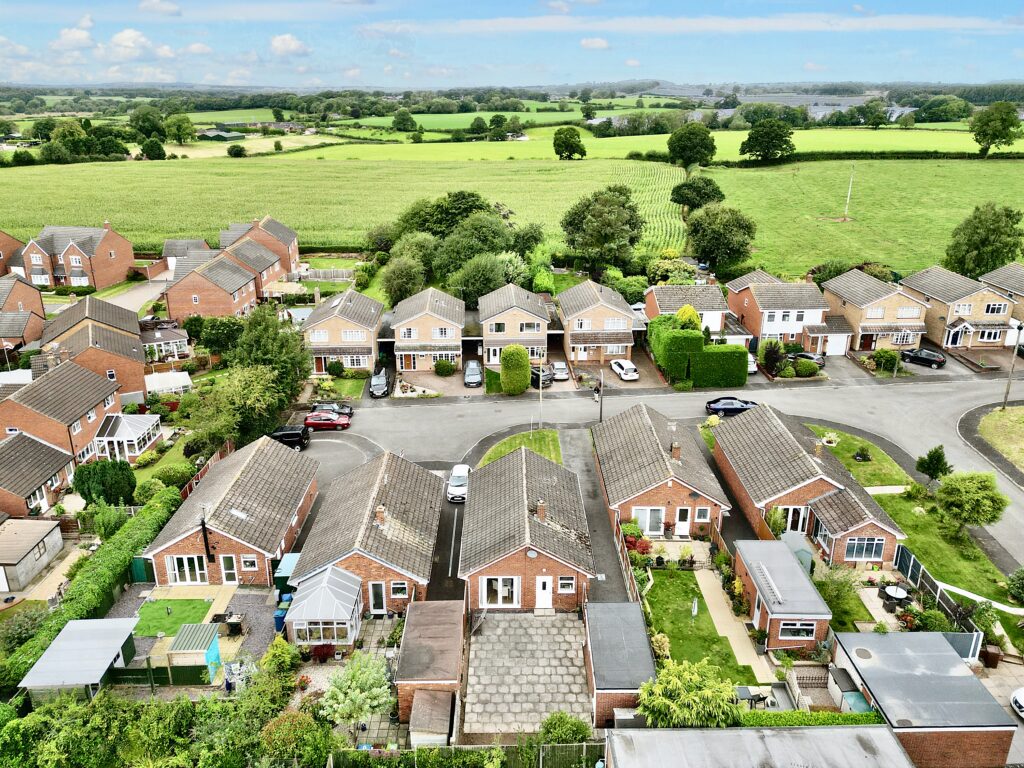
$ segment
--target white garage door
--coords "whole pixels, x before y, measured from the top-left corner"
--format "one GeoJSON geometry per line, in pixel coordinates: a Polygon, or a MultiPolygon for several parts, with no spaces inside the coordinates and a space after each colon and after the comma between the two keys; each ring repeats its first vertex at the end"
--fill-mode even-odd
{"type": "Polygon", "coordinates": [[[844,334],[832,334],[826,337],[826,343],[825,356],[836,356],[845,355],[849,345],[850,336],[844,334]]]}

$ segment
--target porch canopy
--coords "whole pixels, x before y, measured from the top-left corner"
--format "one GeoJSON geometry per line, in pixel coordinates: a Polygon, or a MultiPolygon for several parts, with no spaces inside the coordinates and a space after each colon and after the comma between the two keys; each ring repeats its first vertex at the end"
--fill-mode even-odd
{"type": "Polygon", "coordinates": [[[139,455],[149,447],[160,435],[160,416],[149,414],[109,414],[104,417],[94,439],[98,455],[115,460],[126,460],[139,455]]]}

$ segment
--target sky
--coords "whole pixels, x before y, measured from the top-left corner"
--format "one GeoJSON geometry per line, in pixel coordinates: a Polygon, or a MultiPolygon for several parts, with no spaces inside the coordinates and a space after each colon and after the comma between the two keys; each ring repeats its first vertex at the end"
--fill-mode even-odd
{"type": "Polygon", "coordinates": [[[247,0],[3,0],[0,4],[0,82],[38,84],[172,83],[318,88],[366,87],[437,88],[476,85],[539,85],[655,78],[681,83],[885,81],[982,82],[1024,78],[1024,0],[871,2],[856,3],[801,0],[661,0],[653,1],[593,0],[247,0]]]}

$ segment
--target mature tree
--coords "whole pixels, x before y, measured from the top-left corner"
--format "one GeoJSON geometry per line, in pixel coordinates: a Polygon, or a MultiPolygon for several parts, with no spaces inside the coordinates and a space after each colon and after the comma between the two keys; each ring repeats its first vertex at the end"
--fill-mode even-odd
{"type": "Polygon", "coordinates": [[[1019,210],[989,202],[975,208],[973,212],[953,230],[951,240],[947,248],[943,266],[950,270],[975,279],[1020,257],[1024,243],[1024,228],[1021,224],[1024,213],[1019,210]]]}
{"type": "Polygon", "coordinates": [[[111,504],[131,503],[136,483],[136,479],[130,464],[126,461],[99,460],[81,466],[76,470],[73,484],[75,492],[89,504],[104,502],[111,504]]]}
{"type": "Polygon", "coordinates": [[[925,455],[918,458],[916,462],[916,467],[917,471],[925,475],[933,481],[950,474],[953,472],[953,467],[948,462],[944,450],[944,446],[940,444],[929,450],[925,455]]]}
{"type": "Polygon", "coordinates": [[[412,256],[392,256],[382,275],[382,287],[392,306],[422,290],[425,284],[425,269],[422,261],[412,256]]]}
{"type": "Polygon", "coordinates": [[[596,115],[597,110],[595,106],[591,104],[584,104],[581,108],[581,114],[584,120],[589,120],[593,119],[596,115]]]}
{"type": "Polygon", "coordinates": [[[462,190],[457,190],[435,200],[421,199],[409,205],[400,215],[395,224],[395,237],[411,231],[426,231],[438,237],[447,237],[461,221],[476,211],[491,211],[491,206],[479,193],[462,190]]]}
{"type": "Polygon", "coordinates": [[[17,132],[17,124],[12,120],[4,118],[0,118],[0,136],[6,136],[17,132]]]}
{"type": "Polygon", "coordinates": [[[671,201],[681,206],[684,219],[692,212],[712,203],[719,203],[725,200],[725,195],[713,178],[706,176],[693,176],[674,186],[671,192],[671,201]]]}
{"type": "Polygon", "coordinates": [[[130,153],[128,147],[121,141],[113,136],[104,136],[97,141],[97,152],[101,155],[112,155],[125,156],[130,153]]]}
{"type": "Polygon", "coordinates": [[[816,285],[820,286],[827,281],[850,270],[850,265],[845,261],[838,259],[831,259],[824,262],[813,269],[813,279],[816,285]]]}
{"type": "Polygon", "coordinates": [[[579,92],[579,101],[585,104],[591,101],[593,93],[593,89],[589,88],[582,88],[579,92]]]}
{"type": "Polygon", "coordinates": [[[639,241],[644,230],[645,222],[632,198],[630,187],[622,185],[612,185],[582,198],[564,214],[561,223],[569,247],[595,272],[599,267],[624,265],[631,257],[633,248],[639,241]]]}
{"type": "Polygon", "coordinates": [[[167,137],[162,113],[156,107],[146,104],[134,108],[129,117],[129,125],[134,129],[144,138],[156,136],[161,139],[167,137]]]}
{"type": "Polygon", "coordinates": [[[392,260],[403,257],[415,259],[423,265],[424,275],[431,273],[436,255],[441,244],[436,237],[426,232],[410,232],[401,236],[390,249],[392,260]]]}
{"type": "Polygon", "coordinates": [[[998,522],[1010,500],[998,490],[994,474],[981,472],[954,472],[944,477],[936,493],[936,499],[944,517],[956,526],[958,535],[963,535],[967,526],[979,526],[988,525],[998,522]]]}
{"type": "Polygon", "coordinates": [[[61,142],[67,145],[71,148],[77,141],[86,137],[86,132],[78,120],[69,119],[67,120],[61,120],[52,131],[51,140],[61,142]]]}
{"type": "Polygon", "coordinates": [[[169,116],[164,123],[167,138],[179,145],[183,145],[196,140],[196,131],[194,125],[187,115],[182,113],[169,116]]]}
{"type": "Polygon", "coordinates": [[[497,254],[485,253],[473,257],[459,269],[448,277],[447,284],[448,289],[463,300],[468,308],[476,309],[480,297],[497,289],[506,284],[506,264],[497,254]]]}
{"type": "Polygon", "coordinates": [[[198,343],[202,336],[206,318],[200,315],[191,315],[184,320],[182,325],[189,337],[194,343],[198,343]]]}
{"type": "Polygon", "coordinates": [[[45,142],[50,140],[51,136],[57,125],[57,120],[52,117],[44,117],[33,122],[29,130],[29,137],[40,140],[45,142]]]}
{"type": "Polygon", "coordinates": [[[205,319],[202,329],[201,344],[215,354],[225,354],[234,347],[243,331],[244,323],[240,318],[232,316],[219,317],[213,316],[205,319]]]}
{"type": "Polygon", "coordinates": [[[569,744],[586,743],[592,739],[592,730],[589,723],[564,711],[558,710],[548,715],[542,722],[538,738],[539,744],[569,744]]]}
{"type": "Polygon", "coordinates": [[[716,152],[715,141],[708,127],[700,122],[690,122],[685,124],[670,135],[667,143],[669,155],[672,162],[688,168],[693,165],[707,165],[712,159],[716,152]]]}
{"type": "Polygon", "coordinates": [[[556,130],[553,139],[553,145],[554,151],[557,157],[562,160],[571,160],[577,158],[581,159],[585,157],[587,153],[579,132],[576,128],[569,126],[565,126],[556,130]]]}
{"type": "Polygon", "coordinates": [[[485,134],[488,129],[487,123],[482,116],[476,116],[472,121],[468,130],[468,133],[473,134],[485,134]]]}
{"type": "Polygon", "coordinates": [[[199,424],[215,438],[209,442],[220,442],[228,438],[236,438],[242,443],[247,443],[277,426],[278,415],[291,398],[282,391],[282,378],[272,366],[254,365],[232,367],[218,382],[218,386],[203,401],[192,420],[199,424]]]}
{"type": "Polygon", "coordinates": [[[509,120],[506,126],[506,132],[514,136],[521,136],[524,131],[521,121],[518,115],[514,115],[509,120]]]}
{"type": "Polygon", "coordinates": [[[544,234],[543,225],[536,223],[532,223],[512,229],[512,237],[511,250],[525,258],[538,246],[544,241],[544,234]]]}
{"type": "Polygon", "coordinates": [[[248,152],[247,148],[241,144],[232,144],[227,147],[226,153],[229,157],[236,158],[243,158],[247,156],[248,152]]]}
{"type": "Polygon", "coordinates": [[[319,766],[325,763],[331,750],[332,740],[329,728],[325,725],[316,721],[309,713],[287,710],[270,721],[263,727],[260,736],[265,756],[284,765],[296,760],[303,766],[319,766]]]}
{"type": "Polygon", "coordinates": [[[783,158],[793,154],[796,150],[792,140],[792,127],[781,120],[774,118],[767,118],[756,123],[751,129],[747,137],[740,145],[740,154],[749,155],[763,161],[768,161],[783,158]]]}
{"type": "Polygon", "coordinates": [[[39,162],[46,164],[66,164],[72,162],[73,157],[71,152],[64,143],[56,141],[49,141],[40,146],[39,158],[39,162]]]}
{"type": "Polygon", "coordinates": [[[991,149],[1011,145],[1024,135],[1016,104],[1004,101],[997,101],[974,114],[970,120],[970,128],[979,147],[979,153],[986,158],[991,149]]]}
{"type": "Polygon", "coordinates": [[[528,352],[524,346],[517,344],[509,344],[502,349],[500,357],[500,379],[503,392],[508,395],[520,395],[530,386],[530,365],[528,352]]]}
{"type": "Polygon", "coordinates": [[[277,383],[280,390],[288,399],[294,398],[301,390],[302,384],[309,375],[311,367],[309,354],[303,347],[301,334],[282,324],[273,306],[268,304],[259,306],[245,319],[245,327],[229,357],[230,364],[237,366],[270,366],[277,374],[277,383]]]}
{"type": "Polygon", "coordinates": [[[692,305],[685,304],[676,312],[675,316],[679,323],[679,328],[683,330],[701,330],[701,323],[699,314],[692,305]]]}
{"type": "MultiPolygon", "coordinates": [[[[282,109],[278,107],[273,107],[272,112],[273,118],[275,122],[284,122],[284,113],[282,109]]],[[[353,117],[360,117],[357,115],[350,115],[353,117]]]]}
{"type": "Polygon", "coordinates": [[[902,129],[908,130],[914,128],[916,120],[913,112],[909,112],[900,116],[896,121],[899,127],[902,129]]]}
{"type": "Polygon", "coordinates": [[[657,673],[657,677],[642,684],[639,692],[637,710],[645,718],[648,728],[722,728],[738,725],[740,721],[740,706],[736,703],[734,684],[721,676],[720,669],[706,658],[698,662],[666,660],[657,673]]]}
{"type": "Polygon", "coordinates": [[[360,721],[367,720],[371,715],[389,713],[394,701],[391,692],[388,670],[384,658],[356,650],[341,669],[331,676],[328,687],[321,701],[321,708],[328,720],[339,726],[347,723],[350,729],[350,736],[355,739],[355,728],[360,721]]]}
{"type": "Polygon", "coordinates": [[[739,264],[746,260],[751,252],[751,245],[756,233],[756,224],[740,211],[716,203],[708,205],[700,209],[691,216],[688,225],[688,250],[701,263],[707,263],[713,272],[739,264]]]}
{"type": "Polygon", "coordinates": [[[158,138],[149,138],[143,142],[140,149],[143,156],[148,160],[166,160],[166,151],[158,138]]]}
{"type": "Polygon", "coordinates": [[[405,132],[412,132],[417,130],[417,125],[409,110],[403,107],[398,109],[393,117],[392,126],[394,130],[405,132]]]}

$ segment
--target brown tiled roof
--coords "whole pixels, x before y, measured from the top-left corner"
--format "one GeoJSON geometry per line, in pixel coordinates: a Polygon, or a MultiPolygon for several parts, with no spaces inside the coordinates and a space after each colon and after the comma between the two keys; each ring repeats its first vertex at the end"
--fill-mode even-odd
{"type": "Polygon", "coordinates": [[[465,325],[465,305],[463,301],[435,288],[430,287],[400,302],[394,307],[392,323],[393,327],[401,325],[422,314],[428,313],[460,327],[465,325]]]}
{"type": "Polygon", "coordinates": [[[751,292],[761,310],[812,310],[819,309],[828,310],[829,306],[818,287],[812,283],[779,283],[777,284],[755,284],[750,287],[751,292]]]}
{"type": "Polygon", "coordinates": [[[824,317],[825,323],[805,326],[805,332],[809,335],[846,334],[852,334],[853,330],[849,323],[843,315],[828,315],[824,317]]]}
{"type": "Polygon", "coordinates": [[[633,315],[632,309],[622,296],[612,288],[598,284],[590,280],[586,280],[560,293],[557,298],[564,317],[572,317],[596,306],[603,305],[621,311],[632,319],[633,315]]]}
{"type": "Polygon", "coordinates": [[[683,305],[689,305],[699,312],[728,312],[728,306],[719,286],[715,285],[660,285],[650,287],[647,292],[653,292],[660,314],[675,314],[683,305]]]}
{"type": "Polygon", "coordinates": [[[569,331],[570,344],[575,345],[633,345],[633,337],[632,332],[627,330],[609,331],[596,330],[598,331],[569,331]]]}
{"type": "Polygon", "coordinates": [[[784,282],[777,277],[761,269],[756,269],[725,284],[729,291],[734,293],[744,289],[754,284],[761,284],[780,283],[784,282]]]}
{"type": "Polygon", "coordinates": [[[517,285],[510,283],[479,298],[479,321],[484,322],[494,316],[510,309],[517,308],[534,315],[545,322],[549,319],[548,308],[538,294],[532,293],[517,285]]]}
{"type": "Polygon", "coordinates": [[[350,288],[342,294],[327,298],[317,305],[304,322],[303,327],[309,328],[327,318],[336,316],[368,329],[375,329],[380,321],[384,308],[383,303],[350,288]]]}

